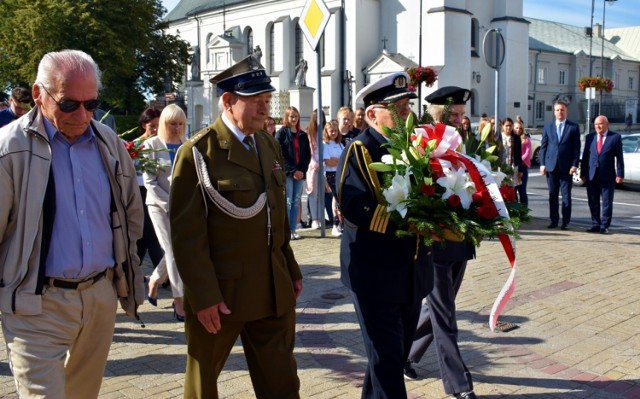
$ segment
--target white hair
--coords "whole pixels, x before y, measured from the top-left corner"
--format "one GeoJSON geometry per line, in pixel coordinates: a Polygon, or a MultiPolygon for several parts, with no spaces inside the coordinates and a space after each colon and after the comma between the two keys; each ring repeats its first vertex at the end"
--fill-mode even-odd
{"type": "Polygon", "coordinates": [[[61,80],[62,74],[71,71],[78,71],[82,73],[91,72],[95,75],[98,90],[102,89],[101,76],[101,71],[91,56],[84,52],[79,50],[64,50],[57,52],[50,52],[44,55],[39,64],[35,83],[50,90],[61,80]]]}

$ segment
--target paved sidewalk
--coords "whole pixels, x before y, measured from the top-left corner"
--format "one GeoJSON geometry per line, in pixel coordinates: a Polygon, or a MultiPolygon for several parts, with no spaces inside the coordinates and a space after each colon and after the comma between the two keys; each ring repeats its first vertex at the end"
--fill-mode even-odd
{"type": "MultiPolygon", "coordinates": [[[[584,234],[584,226],[572,225],[569,231],[545,229],[547,222],[539,219],[521,228],[522,240],[518,241],[518,263],[517,288],[501,319],[520,327],[507,333],[492,333],[487,326],[489,309],[509,273],[508,262],[498,242],[484,242],[479,249],[478,258],[470,263],[457,301],[461,351],[475,380],[475,392],[484,398],[640,398],[640,236],[628,230],[612,229],[612,235],[584,234]]],[[[303,398],[358,398],[365,362],[360,333],[349,294],[339,282],[339,240],[333,237],[319,238],[319,230],[301,230],[302,239],[292,243],[305,277],[303,294],[299,300],[296,351],[303,398]]],[[[173,321],[169,290],[161,289],[158,309],[146,304],[141,308],[145,329],[120,313],[100,398],[182,398],[186,348],[182,325],[173,321]]],[[[228,399],[254,398],[241,347],[237,343],[219,380],[221,396],[228,399]]],[[[407,383],[411,398],[446,398],[439,377],[434,348],[430,348],[417,370],[422,379],[407,383]]],[[[3,344],[0,355],[0,397],[16,397],[3,344]]]]}

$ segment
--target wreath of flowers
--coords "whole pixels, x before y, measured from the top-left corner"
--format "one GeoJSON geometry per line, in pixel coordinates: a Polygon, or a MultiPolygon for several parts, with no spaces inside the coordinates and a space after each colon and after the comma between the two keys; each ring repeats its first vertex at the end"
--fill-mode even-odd
{"type": "Polygon", "coordinates": [[[593,87],[598,91],[604,91],[608,93],[612,91],[614,87],[614,82],[610,79],[599,76],[591,77],[586,76],[579,79],[578,84],[578,88],[583,92],[585,92],[586,88],[593,87]]]}
{"type": "MultiPolygon", "coordinates": [[[[383,174],[382,194],[387,204],[387,210],[399,228],[395,233],[399,236],[422,236],[425,244],[430,246],[435,240],[466,241],[478,245],[483,238],[499,238],[511,267],[510,275],[493,304],[489,318],[489,327],[494,331],[499,317],[515,289],[516,260],[515,239],[519,237],[516,230],[522,222],[530,220],[528,207],[516,201],[515,189],[507,175],[499,169],[491,171],[492,150],[479,150],[471,157],[456,151],[462,145],[462,138],[455,128],[442,124],[414,126],[414,117],[411,113],[405,124],[398,116],[393,105],[389,105],[397,128],[391,129],[382,127],[389,140],[386,144],[389,154],[383,155],[380,162],[371,163],[368,167],[383,174]],[[482,159],[482,155],[488,155],[487,159],[482,159]]],[[[489,132],[482,132],[477,148],[481,148],[489,132]]]]}
{"type": "Polygon", "coordinates": [[[478,246],[482,238],[494,238],[501,235],[519,237],[515,229],[528,219],[528,208],[516,201],[515,187],[506,183],[510,180],[501,170],[491,171],[489,162],[465,155],[456,151],[462,142],[461,137],[453,127],[442,124],[414,126],[414,118],[411,114],[405,124],[392,109],[396,123],[396,129],[383,128],[390,141],[386,144],[389,154],[383,156],[380,162],[371,163],[370,168],[383,173],[382,193],[387,203],[387,210],[398,227],[397,236],[422,235],[425,244],[430,245],[441,238],[458,241],[467,240],[478,246]]]}
{"type": "Polygon", "coordinates": [[[431,87],[434,84],[438,77],[437,73],[432,67],[426,67],[419,66],[415,67],[411,67],[406,70],[410,78],[409,86],[408,89],[415,92],[421,83],[425,83],[427,87],[431,87]]]}

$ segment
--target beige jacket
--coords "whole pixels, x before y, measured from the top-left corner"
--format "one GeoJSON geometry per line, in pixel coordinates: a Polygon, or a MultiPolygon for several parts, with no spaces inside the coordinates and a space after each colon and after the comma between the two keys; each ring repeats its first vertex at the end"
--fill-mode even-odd
{"type": "MultiPolygon", "coordinates": [[[[36,315],[42,313],[41,298],[44,281],[44,264],[41,260],[41,247],[43,236],[43,205],[51,163],[51,149],[39,108],[35,107],[27,114],[16,121],[0,129],[0,311],[23,315],[36,315]]],[[[92,121],[93,130],[98,138],[99,148],[109,179],[115,209],[112,213],[113,240],[116,263],[114,273],[114,282],[122,307],[128,315],[135,316],[138,306],[144,301],[144,282],[139,260],[136,251],[136,241],[142,236],[143,210],[134,165],[121,141],[113,131],[99,122],[92,121]]]]}

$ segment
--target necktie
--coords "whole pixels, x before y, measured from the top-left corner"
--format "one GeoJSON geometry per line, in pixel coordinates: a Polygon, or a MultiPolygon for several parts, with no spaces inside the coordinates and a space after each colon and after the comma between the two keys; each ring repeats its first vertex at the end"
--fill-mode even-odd
{"type": "Polygon", "coordinates": [[[257,156],[257,153],[254,140],[252,136],[247,134],[243,140],[244,143],[249,146],[249,150],[252,151],[253,154],[257,156]]]}
{"type": "Polygon", "coordinates": [[[558,124],[557,131],[558,140],[559,142],[562,136],[562,133],[564,122],[561,122],[558,124]]]}
{"type": "Polygon", "coordinates": [[[602,149],[603,141],[603,134],[598,134],[597,149],[597,153],[600,154],[602,149]]]}

